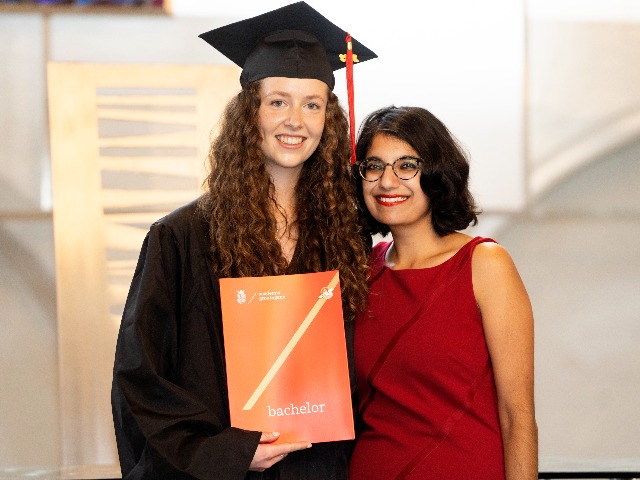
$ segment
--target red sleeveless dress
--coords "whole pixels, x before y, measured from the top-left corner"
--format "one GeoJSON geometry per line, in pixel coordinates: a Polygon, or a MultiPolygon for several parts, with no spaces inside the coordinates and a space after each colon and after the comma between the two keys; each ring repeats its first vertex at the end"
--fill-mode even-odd
{"type": "Polygon", "coordinates": [[[350,465],[350,480],[501,480],[505,479],[503,449],[497,406],[497,398],[491,363],[483,332],[482,321],[473,292],[471,266],[472,252],[477,244],[494,240],[475,237],[446,262],[432,268],[392,270],[384,265],[384,256],[390,244],[383,241],[374,247],[371,260],[371,285],[368,310],[355,319],[355,365],[363,428],[357,439],[350,465]]]}

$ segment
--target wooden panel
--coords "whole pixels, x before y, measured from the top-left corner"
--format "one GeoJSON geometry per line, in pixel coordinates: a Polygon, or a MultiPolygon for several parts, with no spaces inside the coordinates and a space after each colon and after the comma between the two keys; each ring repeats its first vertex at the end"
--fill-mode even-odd
{"type": "Polygon", "coordinates": [[[48,73],[56,262],[61,417],[63,465],[117,464],[110,404],[110,389],[115,343],[123,307],[141,244],[151,222],[200,194],[210,139],[225,104],[239,88],[237,67],[176,65],[120,65],[49,63],[48,73]]]}

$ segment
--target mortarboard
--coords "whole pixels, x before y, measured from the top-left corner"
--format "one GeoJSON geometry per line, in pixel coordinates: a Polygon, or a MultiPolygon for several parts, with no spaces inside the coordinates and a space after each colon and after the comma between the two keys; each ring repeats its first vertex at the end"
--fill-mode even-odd
{"type": "Polygon", "coordinates": [[[300,1],[284,7],[203,33],[200,37],[243,69],[240,78],[241,86],[268,77],[311,78],[323,81],[333,90],[335,82],[332,72],[346,66],[352,143],[355,150],[355,135],[353,107],[353,91],[352,68],[353,62],[361,62],[378,57],[375,53],[363,45],[303,1],[300,1]]]}

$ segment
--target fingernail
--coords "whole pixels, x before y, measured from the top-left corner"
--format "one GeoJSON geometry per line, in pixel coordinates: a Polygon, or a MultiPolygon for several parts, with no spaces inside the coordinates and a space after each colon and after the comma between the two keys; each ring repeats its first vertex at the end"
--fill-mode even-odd
{"type": "Polygon", "coordinates": [[[273,432],[274,437],[275,436],[279,436],[280,434],[280,432],[273,432]]]}
{"type": "Polygon", "coordinates": [[[306,448],[311,448],[312,446],[312,444],[308,444],[306,448]]]}

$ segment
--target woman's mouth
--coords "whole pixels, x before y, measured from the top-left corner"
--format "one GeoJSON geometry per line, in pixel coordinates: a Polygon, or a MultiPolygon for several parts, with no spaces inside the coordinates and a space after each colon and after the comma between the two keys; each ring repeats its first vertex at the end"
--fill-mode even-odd
{"type": "Polygon", "coordinates": [[[405,196],[393,195],[379,195],[375,197],[376,201],[381,205],[389,207],[398,205],[406,201],[409,197],[405,196]]]}
{"type": "Polygon", "coordinates": [[[278,141],[287,145],[298,145],[302,143],[304,139],[303,137],[295,136],[280,135],[276,135],[276,138],[278,141]]]}

